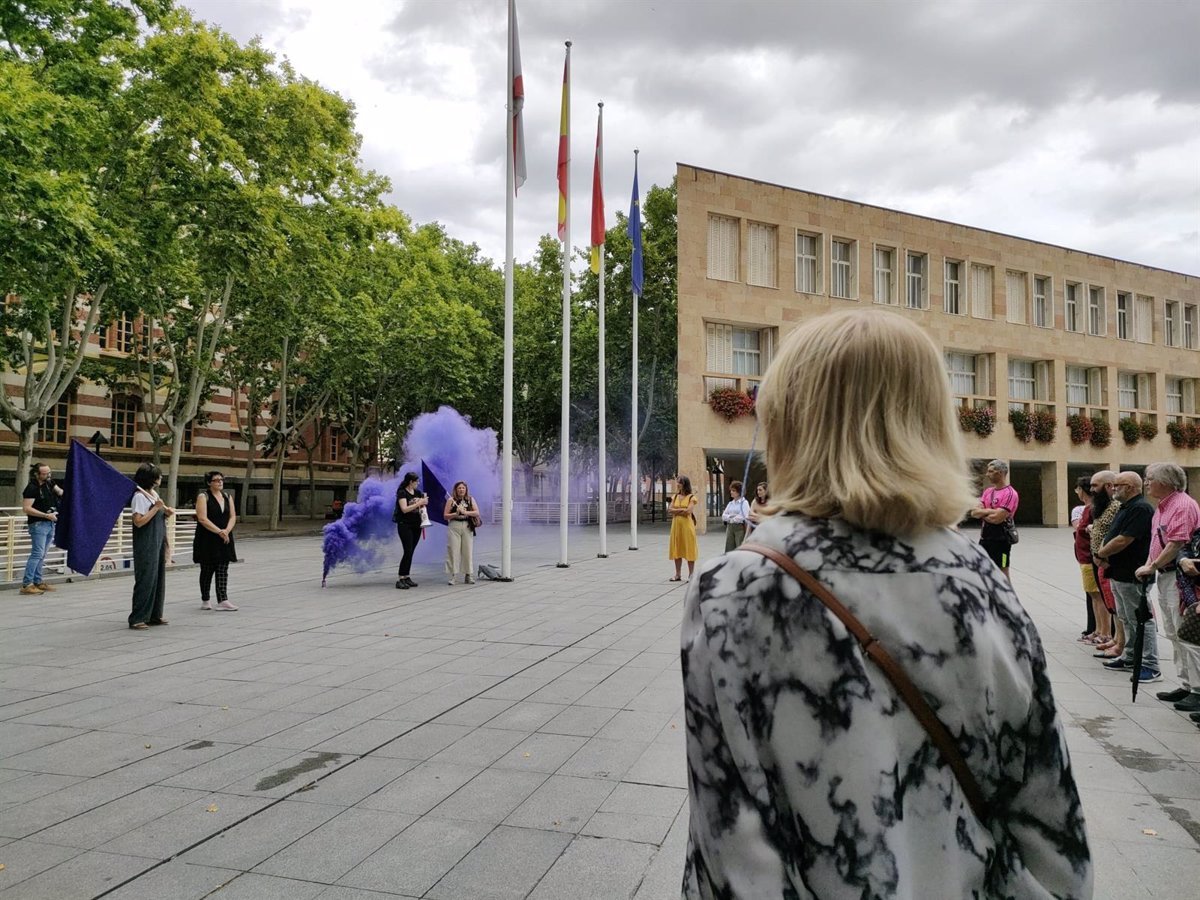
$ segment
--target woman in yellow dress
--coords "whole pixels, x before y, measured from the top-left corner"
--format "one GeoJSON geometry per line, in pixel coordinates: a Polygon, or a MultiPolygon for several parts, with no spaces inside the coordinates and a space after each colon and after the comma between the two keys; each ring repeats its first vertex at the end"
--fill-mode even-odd
{"type": "Polygon", "coordinates": [[[675,574],[671,581],[681,581],[681,569],[683,560],[687,560],[689,581],[693,573],[697,556],[697,545],[695,511],[697,499],[692,490],[690,479],[686,476],[680,476],[677,480],[677,491],[668,510],[672,520],[669,543],[669,558],[674,562],[675,574]]]}

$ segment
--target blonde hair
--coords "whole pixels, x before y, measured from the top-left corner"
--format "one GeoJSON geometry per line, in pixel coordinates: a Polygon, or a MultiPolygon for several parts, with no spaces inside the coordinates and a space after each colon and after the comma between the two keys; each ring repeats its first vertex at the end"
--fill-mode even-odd
{"type": "Polygon", "coordinates": [[[786,339],[766,375],[758,397],[758,414],[765,429],[771,497],[768,512],[798,512],[818,519],[839,516],[854,525],[894,535],[904,535],[958,523],[974,502],[960,432],[940,351],[921,328],[896,313],[854,310],[822,316],[799,327],[786,339]]]}

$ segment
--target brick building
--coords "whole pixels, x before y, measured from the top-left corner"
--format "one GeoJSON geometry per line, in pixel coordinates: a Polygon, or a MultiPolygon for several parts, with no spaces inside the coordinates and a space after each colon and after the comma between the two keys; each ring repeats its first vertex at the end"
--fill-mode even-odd
{"type": "MultiPolygon", "coordinates": [[[[681,164],[678,168],[679,471],[718,492],[721,484],[713,469],[724,469],[724,481],[740,478],[755,433],[752,415],[728,422],[709,407],[710,392],[725,386],[747,391],[759,382],[779,341],[798,323],[831,310],[852,306],[897,312],[918,321],[943,349],[951,385],[963,410],[991,409],[996,421],[991,435],[965,434],[968,453],[977,460],[1007,458],[1023,500],[1018,521],[1067,524],[1075,476],[1101,468],[1140,468],[1153,461],[1173,461],[1188,470],[1190,492],[1200,497],[1200,449],[1175,445],[1167,428],[1200,427],[1200,280],[1193,276],[681,164]],[[1112,431],[1109,446],[1073,441],[1069,423],[1105,421],[1112,431]],[[1036,423],[1040,439],[1019,440],[1009,416],[1036,423]],[[1136,443],[1127,443],[1120,426],[1124,419],[1141,427],[1136,443]]],[[[760,458],[753,460],[751,482],[766,477],[760,458]]]]}
{"type": "MultiPolygon", "coordinates": [[[[43,418],[36,437],[34,459],[49,463],[61,477],[70,440],[88,441],[98,431],[107,442],[102,449],[103,456],[123,472],[132,473],[138,464],[151,458],[152,444],[139,410],[145,399],[137,387],[110,390],[107,386],[80,378],[43,418]]],[[[242,483],[249,449],[237,426],[246,421],[247,403],[243,395],[236,396],[227,388],[219,387],[203,407],[201,419],[186,426],[179,476],[179,503],[187,505],[203,485],[202,473],[218,467],[228,476],[227,488],[236,494],[242,515],[266,515],[270,498],[273,458],[264,458],[259,449],[254,477],[248,492],[242,483]]],[[[346,499],[351,466],[342,431],[334,427],[307,430],[304,441],[312,446],[316,489],[314,498],[309,497],[308,454],[302,449],[292,449],[284,466],[283,514],[307,514],[312,503],[321,514],[334,499],[346,499]]],[[[148,324],[139,317],[123,316],[91,335],[86,356],[100,362],[130,357],[147,337],[148,324]]],[[[24,481],[14,484],[18,437],[6,426],[0,426],[0,506],[17,506],[24,481]]],[[[2,379],[9,396],[20,396],[24,376],[6,370],[2,379]]],[[[169,460],[170,445],[161,450],[164,470],[169,460]]],[[[265,425],[256,429],[259,448],[266,433],[265,425]]]]}

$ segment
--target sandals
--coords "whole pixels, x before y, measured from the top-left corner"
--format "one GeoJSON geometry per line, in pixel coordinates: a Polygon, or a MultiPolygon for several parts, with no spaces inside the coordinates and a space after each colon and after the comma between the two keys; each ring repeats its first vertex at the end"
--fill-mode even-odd
{"type": "Polygon", "coordinates": [[[682,581],[681,577],[673,577],[668,580],[671,582],[678,582],[682,581]]]}
{"type": "Polygon", "coordinates": [[[129,626],[130,629],[137,630],[144,630],[149,628],[148,624],[141,622],[136,623],[131,623],[129,626]]]}

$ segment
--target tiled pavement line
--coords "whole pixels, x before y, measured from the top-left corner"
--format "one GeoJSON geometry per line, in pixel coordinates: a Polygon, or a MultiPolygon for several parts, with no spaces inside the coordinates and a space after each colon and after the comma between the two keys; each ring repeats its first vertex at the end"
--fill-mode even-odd
{"type": "MultiPolygon", "coordinates": [[[[628,617],[634,615],[660,600],[672,592],[680,593],[680,602],[682,602],[682,592],[678,590],[680,585],[673,585],[664,590],[611,620],[603,624],[599,624],[596,628],[567,645],[540,645],[548,648],[554,646],[554,651],[542,657],[531,660],[527,666],[503,678],[496,684],[481,688],[478,692],[468,697],[451,707],[435,714],[423,721],[417,723],[377,746],[353,758],[343,765],[331,769],[321,776],[298,787],[294,790],[279,797],[265,806],[233,821],[219,830],[177,851],[168,858],[160,860],[137,874],[116,884],[99,894],[94,895],[93,900],[97,900],[115,892],[160,868],[192,850],[205,844],[228,831],[257,816],[300,793],[310,790],[322,781],[353,766],[356,762],[367,758],[419,728],[434,722],[435,720],[473,700],[478,699],[481,695],[510,680],[517,677],[529,669],[546,661],[561,653],[573,648],[604,630],[611,627],[628,617]]],[[[428,602],[428,598],[399,604],[381,610],[375,609],[357,616],[352,616],[298,631],[297,633],[323,628],[364,617],[376,615],[380,613],[428,602]]],[[[238,873],[216,891],[221,889],[247,873],[238,873]]],[[[301,835],[280,850],[301,840],[306,835],[301,835]]],[[[542,566],[541,568],[551,570],[544,574],[551,574],[557,567],[542,566]]],[[[581,561],[582,566],[596,561],[588,558],[581,561]]],[[[478,846],[488,835],[484,834],[472,847],[478,846]]],[[[382,785],[367,796],[370,796],[384,789],[382,785]]],[[[540,646],[523,642],[510,642],[530,646],[540,646]]],[[[494,641],[488,643],[509,643],[501,641],[494,641]]],[[[223,648],[221,652],[227,652],[229,648],[223,648]]],[[[562,852],[565,853],[570,841],[562,852]]],[[[628,582],[633,583],[644,584],[644,582],[628,582]]],[[[314,831],[321,825],[315,825],[314,831]]],[[[527,578],[531,575],[526,575],[522,578],[527,578]]],[[[36,832],[26,837],[32,837],[36,832]]],[[[126,765],[133,765],[132,762],[126,765]]]]}

